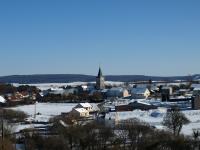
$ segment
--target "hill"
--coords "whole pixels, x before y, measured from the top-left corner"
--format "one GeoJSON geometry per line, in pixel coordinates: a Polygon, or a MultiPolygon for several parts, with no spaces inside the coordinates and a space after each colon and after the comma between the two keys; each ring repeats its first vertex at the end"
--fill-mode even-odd
{"type": "MultiPolygon", "coordinates": [[[[40,83],[64,83],[80,81],[83,82],[88,82],[95,81],[96,77],[91,75],[72,74],[44,74],[42,75],[18,75],[4,76],[0,77],[0,82],[3,83],[19,83],[23,84],[40,83]]],[[[184,80],[188,80],[192,78],[193,79],[198,80],[200,79],[200,75],[194,75],[189,77],[187,76],[177,76],[165,77],[153,76],[135,75],[109,75],[104,78],[108,81],[119,81],[123,82],[142,81],[147,81],[150,79],[154,81],[165,81],[184,80]]]]}

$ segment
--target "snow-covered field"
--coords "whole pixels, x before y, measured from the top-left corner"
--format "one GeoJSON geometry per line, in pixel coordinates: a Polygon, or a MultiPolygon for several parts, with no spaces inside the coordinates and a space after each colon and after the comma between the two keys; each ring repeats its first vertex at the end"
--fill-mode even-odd
{"type": "Polygon", "coordinates": [[[36,106],[36,113],[38,113],[38,112],[42,114],[43,115],[51,116],[60,115],[62,111],[63,112],[67,112],[72,111],[70,110],[78,104],[76,103],[38,103],[30,105],[25,105],[14,107],[12,109],[24,111],[26,113],[31,116],[34,115],[35,109],[36,106]]]}
{"type": "MultiPolygon", "coordinates": [[[[73,87],[81,85],[85,85],[89,83],[91,84],[95,84],[95,82],[73,82],[71,83],[47,83],[31,84],[23,84],[13,83],[13,85],[17,87],[21,85],[24,85],[35,86],[41,90],[47,90],[53,88],[57,88],[65,86],[75,86],[73,87]]],[[[124,82],[117,82],[109,81],[105,81],[105,84],[108,85],[114,85],[119,86],[124,84],[124,82]]]]}
{"type": "MultiPolygon", "coordinates": [[[[153,126],[154,126],[159,129],[164,129],[163,124],[162,126],[163,117],[164,117],[166,113],[166,109],[162,108],[157,108],[159,109],[146,111],[137,110],[125,112],[110,112],[110,113],[106,115],[106,119],[116,120],[124,120],[134,118],[136,118],[140,120],[148,123],[153,126]]],[[[182,133],[186,135],[191,135],[193,131],[193,129],[200,129],[200,110],[184,110],[186,111],[182,111],[191,122],[190,124],[186,125],[183,126],[182,133]]]]}
{"type": "MultiPolygon", "coordinates": [[[[37,121],[47,121],[51,118],[55,116],[60,115],[62,113],[66,113],[71,111],[77,104],[78,103],[38,103],[30,105],[25,105],[14,107],[8,108],[10,109],[22,111],[26,113],[30,118],[33,118],[36,111],[36,114],[38,113],[41,115],[36,115],[36,117],[34,120],[37,121]]],[[[91,103],[94,109],[97,109],[97,104],[91,103]]]]}
{"type": "MultiPolygon", "coordinates": [[[[22,111],[26,113],[29,117],[26,119],[32,121],[44,122],[48,122],[50,118],[55,117],[53,116],[59,115],[63,112],[64,113],[71,111],[73,107],[74,107],[78,104],[74,103],[37,103],[36,105],[34,104],[30,105],[26,105],[9,108],[10,109],[22,111]],[[35,119],[34,117],[35,111],[36,108],[36,113],[40,113],[40,115],[36,115],[35,119]]],[[[23,129],[30,128],[41,126],[39,127],[44,126],[46,125],[38,124],[32,124],[30,121],[30,124],[25,124],[27,125],[21,124],[17,124],[14,126],[13,127],[13,132],[18,132],[23,129]]]]}
{"type": "Polygon", "coordinates": [[[70,83],[45,83],[31,84],[22,84],[14,83],[13,85],[17,87],[21,85],[24,85],[35,86],[41,90],[47,90],[53,88],[58,88],[64,86],[77,86],[87,84],[86,82],[74,82],[70,83]]]}
{"type": "MultiPolygon", "coordinates": [[[[112,118],[110,119],[114,121],[117,117],[118,120],[124,120],[133,118],[137,118],[142,121],[146,122],[153,126],[154,126],[159,129],[165,129],[162,125],[163,117],[165,116],[167,109],[165,108],[157,108],[159,109],[146,111],[138,110],[131,111],[125,112],[110,112],[110,113],[106,115],[106,119],[112,118]]],[[[67,112],[72,111],[70,110],[78,104],[75,103],[37,103],[36,106],[36,113],[40,113],[42,115],[37,115],[35,119],[33,120],[38,121],[47,121],[52,117],[58,115],[59,115],[63,112],[67,112]]],[[[191,135],[193,131],[193,129],[200,129],[200,110],[185,110],[183,111],[182,111],[191,122],[190,124],[183,126],[182,133],[186,134],[187,135],[191,135]]],[[[19,106],[11,108],[11,109],[23,111],[29,115],[29,118],[33,118],[35,111],[35,105],[26,105],[22,106],[19,106]]],[[[16,132],[23,128],[27,128],[31,125],[21,126],[17,126],[16,132]]]]}

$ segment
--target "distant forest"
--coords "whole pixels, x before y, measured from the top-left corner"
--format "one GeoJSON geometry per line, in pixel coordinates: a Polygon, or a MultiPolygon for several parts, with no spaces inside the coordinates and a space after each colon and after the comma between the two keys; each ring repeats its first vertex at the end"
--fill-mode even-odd
{"type": "MultiPolygon", "coordinates": [[[[24,84],[43,83],[61,83],[78,82],[76,81],[85,82],[91,82],[96,80],[96,77],[91,75],[71,74],[45,74],[43,75],[20,75],[4,76],[0,77],[0,83],[19,83],[24,84]]],[[[178,76],[164,77],[154,76],[134,75],[108,75],[110,76],[105,76],[105,80],[108,81],[116,81],[127,82],[142,81],[146,81],[150,80],[155,81],[165,81],[184,80],[196,80],[200,79],[200,75],[184,76],[178,76]]]]}

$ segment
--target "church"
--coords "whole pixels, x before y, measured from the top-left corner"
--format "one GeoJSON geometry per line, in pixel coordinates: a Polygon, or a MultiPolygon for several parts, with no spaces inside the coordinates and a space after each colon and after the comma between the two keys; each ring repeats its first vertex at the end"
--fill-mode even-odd
{"type": "Polygon", "coordinates": [[[102,73],[101,67],[99,67],[99,71],[97,76],[96,79],[96,88],[97,90],[101,90],[105,88],[105,82],[104,84],[105,80],[102,73]]]}

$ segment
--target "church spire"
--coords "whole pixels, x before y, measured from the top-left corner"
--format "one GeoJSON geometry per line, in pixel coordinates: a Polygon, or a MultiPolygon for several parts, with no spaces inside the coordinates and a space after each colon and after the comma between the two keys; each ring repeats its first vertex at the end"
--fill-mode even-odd
{"type": "Polygon", "coordinates": [[[98,76],[97,74],[96,81],[96,87],[99,91],[100,90],[105,88],[104,79],[102,72],[101,67],[99,67],[98,76]]]}
{"type": "Polygon", "coordinates": [[[98,77],[102,77],[103,76],[102,71],[100,66],[99,68],[98,77]]]}

